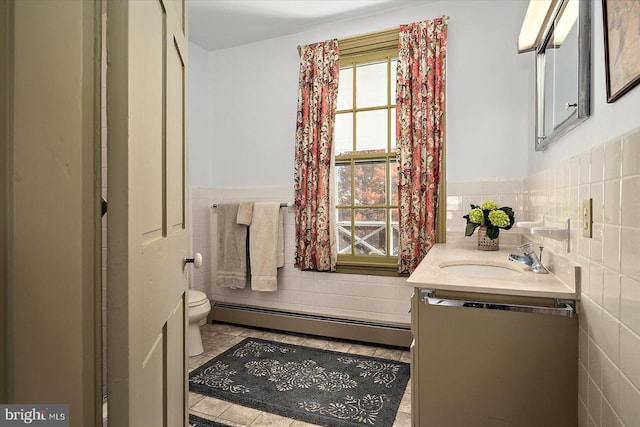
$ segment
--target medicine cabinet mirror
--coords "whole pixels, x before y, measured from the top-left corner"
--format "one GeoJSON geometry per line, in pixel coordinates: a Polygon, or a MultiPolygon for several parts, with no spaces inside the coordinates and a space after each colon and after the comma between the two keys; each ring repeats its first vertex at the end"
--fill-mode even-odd
{"type": "Polygon", "coordinates": [[[562,0],[557,2],[558,6],[536,53],[536,133],[535,150],[541,151],[547,148],[550,143],[565,134],[590,116],[591,58],[591,0],[562,0]]]}

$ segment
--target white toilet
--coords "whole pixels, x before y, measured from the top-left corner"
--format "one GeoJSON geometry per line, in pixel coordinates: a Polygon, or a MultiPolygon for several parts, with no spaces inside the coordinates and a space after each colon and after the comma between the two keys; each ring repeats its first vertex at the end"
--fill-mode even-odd
{"type": "Polygon", "coordinates": [[[189,322],[187,342],[188,346],[188,356],[195,356],[203,353],[204,351],[201,338],[199,322],[203,319],[207,317],[211,309],[210,303],[205,293],[195,290],[188,290],[188,318],[189,322]]]}

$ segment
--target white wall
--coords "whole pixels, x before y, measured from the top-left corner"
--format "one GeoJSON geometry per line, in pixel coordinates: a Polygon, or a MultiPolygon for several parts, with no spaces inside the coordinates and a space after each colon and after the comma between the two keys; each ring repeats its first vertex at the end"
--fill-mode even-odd
{"type": "Polygon", "coordinates": [[[637,109],[640,99],[640,89],[633,90],[611,105],[606,102],[602,8],[600,1],[592,1],[592,116],[586,121],[542,152],[534,152],[534,53],[515,54],[515,42],[526,6],[526,0],[498,1],[445,1],[419,4],[353,21],[338,22],[321,26],[309,31],[225,50],[208,52],[190,43],[190,114],[191,186],[225,188],[268,187],[292,187],[295,120],[298,68],[297,45],[374,31],[445,14],[449,16],[447,127],[448,181],[456,181],[524,178],[569,158],[635,127],[640,121],[637,109]]]}
{"type": "Polygon", "coordinates": [[[640,124],[640,88],[637,87],[620,98],[614,103],[610,104],[606,103],[606,86],[603,31],[602,3],[596,0],[592,0],[592,89],[592,112],[591,117],[559,140],[551,143],[548,149],[543,152],[534,152],[530,149],[528,169],[531,175],[579,154],[588,149],[618,136],[640,124]]]}
{"type": "MultiPolygon", "coordinates": [[[[210,118],[212,126],[210,186],[218,188],[273,187],[293,186],[293,162],[299,61],[297,45],[366,33],[444,15],[449,15],[447,95],[447,127],[448,177],[455,180],[475,179],[520,178],[526,176],[527,146],[533,143],[529,120],[533,92],[530,83],[534,61],[532,56],[516,54],[516,39],[527,4],[526,0],[508,1],[462,1],[404,2],[395,10],[354,20],[327,24],[305,32],[209,53],[209,82],[211,89],[212,108],[210,118]]],[[[203,165],[193,163],[191,175],[204,176],[203,165]]]]}
{"type": "Polygon", "coordinates": [[[210,80],[208,64],[208,52],[194,43],[189,43],[188,110],[189,125],[188,130],[190,174],[190,186],[195,187],[208,187],[211,183],[211,165],[212,161],[211,150],[211,99],[210,80]]]}

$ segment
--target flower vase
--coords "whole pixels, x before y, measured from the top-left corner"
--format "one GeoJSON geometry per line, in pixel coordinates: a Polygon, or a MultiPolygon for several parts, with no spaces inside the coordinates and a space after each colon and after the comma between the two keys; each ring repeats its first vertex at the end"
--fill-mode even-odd
{"type": "Polygon", "coordinates": [[[499,236],[494,239],[489,238],[486,233],[488,227],[484,226],[480,226],[478,230],[478,240],[477,249],[484,251],[499,251],[499,236]]]}

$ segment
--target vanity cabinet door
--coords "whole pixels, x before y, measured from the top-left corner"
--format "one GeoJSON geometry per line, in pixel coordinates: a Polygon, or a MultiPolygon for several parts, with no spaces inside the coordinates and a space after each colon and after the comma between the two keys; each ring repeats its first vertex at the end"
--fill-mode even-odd
{"type": "MultiPolygon", "coordinates": [[[[478,307],[484,304],[430,305],[421,301],[417,290],[412,302],[412,325],[415,340],[412,356],[412,410],[414,426],[445,427],[492,427],[496,426],[527,427],[569,427],[577,425],[577,360],[578,318],[546,314],[478,307]]],[[[443,300],[436,295],[431,301],[435,304],[443,300]]]]}

